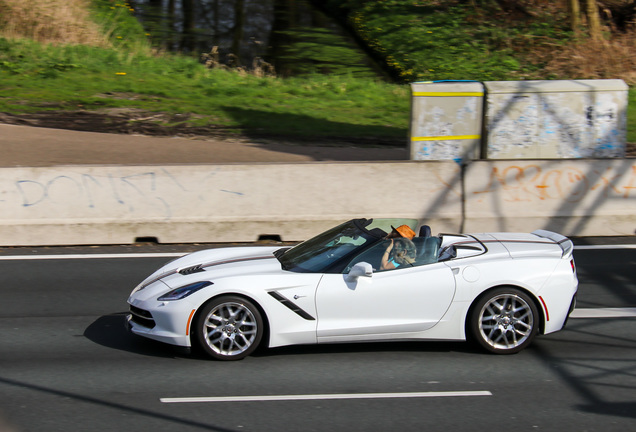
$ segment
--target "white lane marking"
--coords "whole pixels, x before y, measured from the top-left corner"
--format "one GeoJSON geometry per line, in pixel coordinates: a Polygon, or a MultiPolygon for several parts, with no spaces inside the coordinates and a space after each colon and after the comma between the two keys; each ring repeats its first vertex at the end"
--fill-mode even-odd
{"type": "Polygon", "coordinates": [[[250,396],[207,397],[162,398],[159,400],[163,403],[195,403],[234,402],[253,402],[278,401],[328,400],[359,399],[402,398],[443,397],[490,396],[493,394],[489,391],[458,391],[454,392],[423,392],[401,393],[373,393],[351,394],[317,394],[295,395],[272,395],[250,396]]]}
{"type": "Polygon", "coordinates": [[[570,318],[615,318],[636,317],[636,308],[585,308],[579,309],[577,308],[571,313],[570,318]]]}
{"type": "Polygon", "coordinates": [[[5,260],[53,260],[60,259],[58,260],[71,259],[102,259],[125,258],[161,258],[180,257],[185,255],[188,253],[184,252],[182,253],[132,253],[110,254],[75,254],[53,255],[22,255],[0,256],[0,261],[5,260]]]}
{"type": "Polygon", "coordinates": [[[636,245],[627,244],[625,245],[579,245],[574,247],[575,250],[593,250],[616,249],[636,249],[636,245]]]}
{"type": "MultiPolygon", "coordinates": [[[[191,252],[174,252],[172,253],[131,253],[93,254],[68,254],[46,255],[12,255],[4,256],[0,255],[0,261],[7,260],[49,260],[80,259],[101,259],[124,258],[171,258],[183,256],[191,252]]],[[[636,244],[632,245],[587,245],[575,246],[575,250],[591,250],[595,249],[599,250],[616,249],[636,249],[636,244]]]]}

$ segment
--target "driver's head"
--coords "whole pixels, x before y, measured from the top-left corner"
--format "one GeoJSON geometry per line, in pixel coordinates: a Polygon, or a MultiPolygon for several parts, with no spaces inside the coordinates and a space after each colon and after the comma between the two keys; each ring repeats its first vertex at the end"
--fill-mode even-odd
{"type": "Polygon", "coordinates": [[[399,238],[394,240],[394,244],[393,253],[396,261],[401,264],[413,263],[415,259],[416,255],[416,248],[414,244],[411,240],[404,238],[399,238]]]}

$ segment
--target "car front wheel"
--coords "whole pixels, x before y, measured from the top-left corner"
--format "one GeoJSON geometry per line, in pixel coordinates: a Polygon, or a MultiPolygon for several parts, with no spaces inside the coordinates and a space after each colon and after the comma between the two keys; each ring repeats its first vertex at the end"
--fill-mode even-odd
{"type": "Polygon", "coordinates": [[[204,306],[196,321],[194,330],[197,340],[204,351],[213,358],[220,360],[239,360],[251,354],[258,346],[262,338],[264,326],[260,312],[251,302],[241,297],[229,296],[223,296],[212,301],[204,306]]]}
{"type": "Polygon", "coordinates": [[[517,289],[511,288],[500,288],[489,292],[476,303],[469,318],[469,333],[476,342],[488,351],[498,354],[511,354],[519,352],[529,345],[537,333],[539,316],[537,308],[528,295],[517,289]]]}

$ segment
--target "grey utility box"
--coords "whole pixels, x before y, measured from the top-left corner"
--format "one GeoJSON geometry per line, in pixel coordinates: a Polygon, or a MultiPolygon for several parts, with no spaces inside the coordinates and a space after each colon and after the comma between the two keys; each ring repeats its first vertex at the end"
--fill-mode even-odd
{"type": "Polygon", "coordinates": [[[624,156],[626,147],[626,134],[628,87],[622,80],[556,80],[552,81],[532,81],[484,82],[487,95],[485,118],[485,136],[482,156],[487,159],[509,159],[612,158],[624,156]]]}
{"type": "Polygon", "coordinates": [[[484,86],[479,82],[420,82],[411,84],[412,95],[411,102],[410,142],[410,160],[454,160],[458,161],[476,159],[480,158],[483,117],[483,108],[484,86]]]}

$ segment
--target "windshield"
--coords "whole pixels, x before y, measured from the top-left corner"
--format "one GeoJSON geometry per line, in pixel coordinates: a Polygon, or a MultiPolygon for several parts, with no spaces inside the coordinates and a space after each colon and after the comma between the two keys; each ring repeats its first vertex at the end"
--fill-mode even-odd
{"type": "Polygon", "coordinates": [[[391,232],[392,226],[399,226],[403,224],[415,226],[417,220],[405,219],[356,219],[344,223],[280,253],[276,254],[284,270],[300,272],[311,272],[322,273],[339,272],[353,255],[362,251],[381,241],[391,232]]]}

